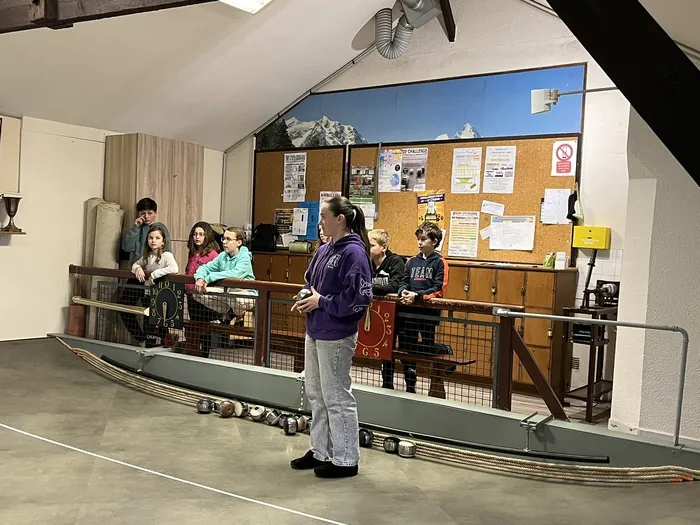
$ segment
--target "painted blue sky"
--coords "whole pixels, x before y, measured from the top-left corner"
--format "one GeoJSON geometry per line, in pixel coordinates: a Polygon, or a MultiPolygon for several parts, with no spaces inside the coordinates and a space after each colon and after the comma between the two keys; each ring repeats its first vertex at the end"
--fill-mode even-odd
{"type": "Polygon", "coordinates": [[[302,121],[316,120],[324,115],[343,124],[353,125],[368,142],[405,142],[435,139],[439,135],[446,134],[451,138],[467,123],[471,123],[483,137],[513,136],[581,132],[582,95],[563,96],[551,112],[537,115],[530,115],[530,91],[534,89],[554,88],[564,91],[583,89],[584,69],[583,65],[514,73],[510,73],[407,85],[312,95],[287,113],[284,118],[295,117],[302,121]]]}

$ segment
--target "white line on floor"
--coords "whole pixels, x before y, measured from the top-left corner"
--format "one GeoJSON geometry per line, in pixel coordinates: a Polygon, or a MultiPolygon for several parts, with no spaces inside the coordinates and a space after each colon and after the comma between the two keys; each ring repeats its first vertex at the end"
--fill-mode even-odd
{"type": "Polygon", "coordinates": [[[48,443],[103,460],[178,482],[251,503],[256,504],[277,510],[304,517],[321,522],[336,525],[347,525],[347,524],[280,506],[239,495],[187,480],[152,470],[94,453],[62,443],[40,436],[0,423],[0,427],[48,443]]]}

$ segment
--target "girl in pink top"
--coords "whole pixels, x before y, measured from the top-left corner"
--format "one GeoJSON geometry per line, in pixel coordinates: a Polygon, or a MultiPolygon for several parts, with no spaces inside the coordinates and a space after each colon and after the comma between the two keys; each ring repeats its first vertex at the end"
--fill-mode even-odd
{"type": "MultiPolygon", "coordinates": [[[[208,222],[198,222],[193,226],[188,239],[189,255],[185,273],[193,276],[199,267],[215,259],[218,255],[220,249],[215,239],[215,234],[208,222]]],[[[188,313],[191,320],[199,322],[211,322],[223,318],[220,314],[198,301],[193,294],[195,288],[195,284],[186,284],[188,313]]],[[[201,352],[202,357],[209,357],[212,344],[212,334],[207,333],[200,336],[201,352]]]]}

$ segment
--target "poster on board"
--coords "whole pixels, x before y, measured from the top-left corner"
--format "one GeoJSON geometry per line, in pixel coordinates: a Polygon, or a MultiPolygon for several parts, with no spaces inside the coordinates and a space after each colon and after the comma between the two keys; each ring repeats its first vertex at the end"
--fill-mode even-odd
{"type": "Polygon", "coordinates": [[[426,176],[428,153],[428,148],[407,148],[402,150],[402,164],[401,187],[401,191],[425,191],[426,187],[426,176]]]}
{"type": "Polygon", "coordinates": [[[514,189],[514,182],[516,155],[516,146],[488,146],[486,154],[483,189],[483,193],[512,194],[514,189]]]}
{"type": "Polygon", "coordinates": [[[482,155],[482,147],[473,147],[471,148],[455,148],[453,151],[453,157],[451,179],[451,194],[478,194],[480,190],[482,155]]]}
{"type": "Polygon", "coordinates": [[[448,256],[455,257],[466,257],[473,258],[477,257],[479,234],[479,223],[480,213],[477,211],[451,211],[450,224],[450,236],[448,251],[448,256]]]}
{"type": "Polygon", "coordinates": [[[553,145],[552,154],[552,163],[551,176],[575,176],[576,172],[577,146],[577,140],[568,140],[566,141],[555,141],[553,145]]]}
{"type": "Polygon", "coordinates": [[[388,149],[380,151],[379,160],[379,171],[378,192],[401,192],[402,149],[388,149]]]}
{"type": "Polygon", "coordinates": [[[301,202],[305,200],[306,194],[306,182],[307,152],[299,153],[285,153],[284,158],[284,187],[283,202],[301,202]]]}
{"type": "Polygon", "coordinates": [[[417,225],[419,226],[424,222],[428,221],[437,224],[441,229],[445,229],[445,194],[444,190],[429,190],[431,191],[420,192],[417,198],[418,208],[418,220],[417,225]]]}

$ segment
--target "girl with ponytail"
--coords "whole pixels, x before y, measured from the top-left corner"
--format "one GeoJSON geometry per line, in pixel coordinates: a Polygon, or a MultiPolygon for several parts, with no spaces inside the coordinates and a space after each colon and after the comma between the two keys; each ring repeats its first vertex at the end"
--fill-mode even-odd
{"type": "Polygon", "coordinates": [[[370,267],[369,244],[363,211],[344,197],[335,197],[321,205],[321,226],[328,241],[318,249],[306,273],[307,287],[312,295],[297,301],[293,307],[306,315],[305,362],[305,392],[311,406],[313,422],[311,429],[311,449],[302,457],[291,461],[292,468],[299,470],[314,469],[316,477],[337,478],[357,475],[360,452],[359,445],[359,428],[356,403],[351,387],[351,366],[358,335],[358,324],[372,301],[372,275],[370,267]]]}

